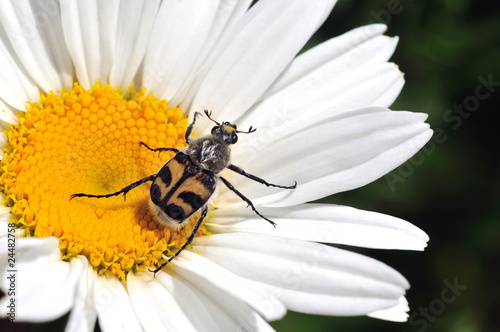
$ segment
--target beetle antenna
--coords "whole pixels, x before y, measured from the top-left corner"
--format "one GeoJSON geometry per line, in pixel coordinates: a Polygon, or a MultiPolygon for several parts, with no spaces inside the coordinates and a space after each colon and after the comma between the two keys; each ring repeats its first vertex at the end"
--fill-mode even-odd
{"type": "Polygon", "coordinates": [[[212,111],[210,111],[206,109],[205,108],[204,112],[207,116],[207,117],[218,125],[220,126],[220,123],[215,120],[212,118],[211,117],[212,111]]]}
{"type": "Polygon", "coordinates": [[[236,133],[240,133],[247,134],[255,132],[257,129],[252,127],[251,125],[249,129],[247,132],[241,131],[236,131],[236,133]]]}

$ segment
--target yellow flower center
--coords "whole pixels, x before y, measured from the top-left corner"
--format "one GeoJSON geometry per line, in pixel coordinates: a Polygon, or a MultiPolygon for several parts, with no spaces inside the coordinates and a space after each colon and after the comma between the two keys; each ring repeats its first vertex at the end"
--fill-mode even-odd
{"type": "MultiPolygon", "coordinates": [[[[85,255],[93,267],[101,274],[108,270],[124,282],[127,272],[157,267],[164,262],[164,253],[171,255],[184,244],[192,229],[192,224],[176,231],[159,224],[148,208],[149,194],[149,184],[142,185],[128,192],[125,201],[122,195],[109,198],[93,198],[79,197],[69,201],[73,193],[104,194],[116,192],[134,182],[156,173],[174,154],[170,152],[155,153],[138,144],[143,142],[153,148],[164,147],[180,148],[185,146],[184,134],[187,126],[187,119],[181,112],[180,108],[168,107],[168,102],[132,89],[126,95],[108,85],[101,87],[99,83],[87,92],[76,82],[73,89],[41,96],[39,102],[30,104],[29,111],[18,113],[19,125],[10,125],[10,130],[5,131],[8,139],[1,162],[0,189],[4,195],[2,205],[12,207],[12,220],[18,228],[25,229],[27,236],[43,237],[54,236],[59,238],[59,245],[64,261],[78,255],[85,255]]],[[[199,232],[207,233],[203,226],[199,232]]]]}

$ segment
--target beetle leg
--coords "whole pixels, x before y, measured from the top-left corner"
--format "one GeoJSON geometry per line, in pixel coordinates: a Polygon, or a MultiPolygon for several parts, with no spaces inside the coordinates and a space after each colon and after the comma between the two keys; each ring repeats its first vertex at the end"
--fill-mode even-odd
{"type": "Polygon", "coordinates": [[[106,198],[119,195],[123,193],[125,201],[127,192],[144,183],[150,181],[154,180],[156,174],[152,174],[154,175],[149,176],[131,184],[128,186],[114,193],[101,195],[96,195],[81,193],[79,193],[71,195],[70,200],[71,200],[76,197],[82,197],[101,198],[106,198]]]}
{"type": "Polygon", "coordinates": [[[187,144],[190,144],[190,136],[192,132],[194,125],[196,121],[196,117],[199,116],[201,116],[201,113],[199,112],[195,112],[194,115],[193,120],[188,126],[185,135],[185,140],[187,144]]]}
{"type": "Polygon", "coordinates": [[[180,151],[174,148],[158,148],[154,149],[150,147],[143,142],[140,142],[140,145],[142,145],[146,147],[148,149],[154,152],[158,152],[161,153],[163,151],[171,151],[176,153],[180,153],[178,152],[180,151]]]}
{"type": "Polygon", "coordinates": [[[231,164],[226,167],[233,171],[248,178],[270,187],[276,187],[286,189],[295,189],[297,185],[297,183],[295,180],[295,184],[291,186],[285,186],[269,183],[263,179],[253,175],[246,172],[242,169],[234,165],[231,164]]]}
{"type": "Polygon", "coordinates": [[[154,275],[170,262],[178,256],[193,240],[198,230],[206,216],[208,210],[206,205],[202,209],[201,215],[194,228],[190,236],[187,240],[185,244],[172,256],[164,263],[161,266],[154,270],[149,269],[149,271],[154,273],[154,275]]]}
{"type": "Polygon", "coordinates": [[[258,212],[251,201],[251,200],[246,197],[241,193],[231,184],[224,178],[219,176],[219,177],[226,186],[248,204],[256,214],[267,221],[275,227],[276,227],[276,223],[269,219],[264,216],[258,212]]]}

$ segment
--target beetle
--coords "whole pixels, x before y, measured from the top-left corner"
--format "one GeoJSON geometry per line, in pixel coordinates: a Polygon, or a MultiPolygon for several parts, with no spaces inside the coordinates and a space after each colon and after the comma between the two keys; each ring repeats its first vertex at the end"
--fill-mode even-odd
{"type": "Polygon", "coordinates": [[[158,148],[151,148],[143,142],[139,144],[154,152],[172,151],[176,153],[157,173],[142,179],[116,192],[110,194],[98,195],[79,193],[71,195],[70,200],[77,197],[106,198],[123,194],[125,200],[128,192],[139,185],[152,181],[150,189],[150,209],[160,222],[171,228],[177,229],[183,226],[196,211],[201,211],[201,214],[185,244],[172,256],[158,268],[150,271],[155,274],[180,254],[193,240],[207,214],[209,202],[217,187],[218,180],[243,200],[257,215],[276,227],[276,223],[259,213],[251,201],[240,192],[226,179],[217,174],[227,168],[239,174],[269,187],[274,187],[286,189],[296,189],[297,182],[290,186],[284,186],[270,183],[261,178],[257,177],[230,163],[230,146],[238,141],[238,134],[250,134],[257,130],[251,126],[248,131],[238,131],[236,125],[229,122],[219,123],[211,117],[212,111],[204,110],[205,115],[216,124],[212,129],[210,135],[191,140],[191,134],[197,118],[201,113],[195,112],[193,120],[188,126],[185,134],[186,148],[182,150],[164,147],[158,148]]]}

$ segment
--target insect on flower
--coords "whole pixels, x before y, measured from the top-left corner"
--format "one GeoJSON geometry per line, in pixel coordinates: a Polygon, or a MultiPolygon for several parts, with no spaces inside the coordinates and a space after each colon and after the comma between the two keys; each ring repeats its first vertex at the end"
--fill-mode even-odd
{"type": "Polygon", "coordinates": [[[127,193],[134,188],[149,181],[153,182],[150,189],[150,207],[159,222],[176,229],[182,227],[191,215],[200,210],[201,215],[186,242],[179,250],[157,269],[153,270],[155,274],[176,257],[191,243],[207,214],[209,201],[216,189],[218,180],[222,181],[227,187],[248,204],[257,215],[276,227],[275,223],[258,212],[251,201],[240,192],[227,180],[217,174],[226,168],[269,187],[276,187],[286,189],[296,189],[297,181],[291,186],[285,186],[273,184],[246,172],[242,169],[230,163],[230,145],[237,142],[239,133],[248,134],[257,130],[251,126],[248,131],[238,131],[236,125],[229,122],[220,123],[211,118],[211,111],[205,110],[206,116],[216,124],[211,131],[211,135],[191,140],[190,136],[197,118],[202,113],[196,112],[185,133],[185,139],[188,146],[183,151],[173,148],[152,148],[140,141],[141,145],[154,152],[171,151],[177,153],[157,173],[142,179],[114,193],[102,195],[95,195],[82,193],[72,194],[70,200],[76,197],[83,197],[106,198],[123,194],[125,199],[127,193]]]}

